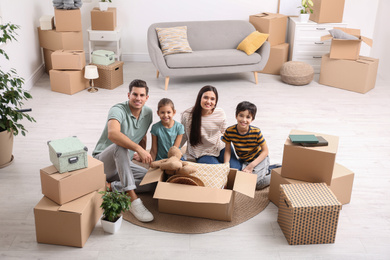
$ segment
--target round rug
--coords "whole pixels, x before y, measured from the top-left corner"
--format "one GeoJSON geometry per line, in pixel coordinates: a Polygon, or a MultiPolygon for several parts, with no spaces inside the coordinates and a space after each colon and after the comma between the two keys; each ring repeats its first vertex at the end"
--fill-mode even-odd
{"type": "Polygon", "coordinates": [[[151,212],[154,216],[154,220],[149,223],[144,223],[139,221],[129,212],[124,213],[123,218],[133,224],[143,227],[155,230],[174,233],[197,234],[212,232],[232,227],[244,222],[250,219],[258,214],[266,208],[269,202],[268,196],[269,188],[268,188],[254,192],[256,197],[252,198],[248,197],[239,193],[236,193],[233,217],[232,221],[222,221],[200,218],[161,213],[158,210],[158,203],[157,199],[153,199],[153,195],[149,193],[145,194],[140,194],[138,195],[142,200],[144,204],[151,212]]]}

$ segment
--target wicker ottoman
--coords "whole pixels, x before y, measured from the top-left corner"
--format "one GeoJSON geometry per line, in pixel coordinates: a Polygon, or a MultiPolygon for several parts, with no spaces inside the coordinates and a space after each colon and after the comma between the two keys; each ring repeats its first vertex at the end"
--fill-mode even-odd
{"type": "Polygon", "coordinates": [[[284,63],[281,68],[280,73],[282,81],[288,84],[295,85],[305,85],[310,83],[313,79],[314,74],[314,70],[311,65],[308,64],[304,62],[296,61],[291,61],[284,63]]]}

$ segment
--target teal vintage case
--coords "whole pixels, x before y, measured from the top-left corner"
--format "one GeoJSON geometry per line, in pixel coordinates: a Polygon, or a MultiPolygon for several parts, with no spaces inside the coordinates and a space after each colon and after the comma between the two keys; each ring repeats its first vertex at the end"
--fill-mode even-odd
{"type": "Polygon", "coordinates": [[[56,140],[48,141],[50,160],[57,169],[59,173],[62,173],[76,170],[88,167],[87,151],[88,151],[87,147],[75,136],[56,140]]]}
{"type": "Polygon", "coordinates": [[[115,62],[115,54],[113,51],[101,50],[95,50],[97,51],[93,51],[91,55],[92,55],[92,63],[94,64],[105,65],[109,65],[115,62]]]}

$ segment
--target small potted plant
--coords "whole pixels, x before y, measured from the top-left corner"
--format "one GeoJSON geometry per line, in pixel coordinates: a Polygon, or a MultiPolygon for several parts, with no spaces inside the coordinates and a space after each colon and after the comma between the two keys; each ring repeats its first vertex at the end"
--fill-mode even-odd
{"type": "Polygon", "coordinates": [[[110,191],[108,189],[105,191],[101,191],[103,201],[100,207],[103,209],[103,216],[101,220],[102,226],[104,231],[114,234],[120,228],[122,221],[122,217],[121,213],[129,209],[130,203],[130,197],[123,192],[114,191],[110,191]]]}
{"type": "Polygon", "coordinates": [[[311,14],[313,13],[313,9],[312,8],[314,4],[313,4],[312,0],[302,0],[301,4],[302,5],[297,8],[300,8],[300,22],[308,22],[310,15],[311,14]]]}
{"type": "Polygon", "coordinates": [[[111,4],[112,0],[100,0],[99,3],[99,7],[100,11],[107,11],[108,9],[108,4],[109,6],[108,2],[110,2],[111,4]]]}

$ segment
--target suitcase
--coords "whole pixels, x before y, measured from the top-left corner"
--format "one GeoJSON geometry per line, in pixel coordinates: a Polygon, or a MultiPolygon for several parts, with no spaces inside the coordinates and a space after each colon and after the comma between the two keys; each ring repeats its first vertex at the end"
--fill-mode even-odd
{"type": "Polygon", "coordinates": [[[56,140],[48,141],[50,160],[58,171],[60,173],[77,170],[88,167],[87,151],[88,151],[87,147],[75,136],[56,140]]]}
{"type": "Polygon", "coordinates": [[[97,51],[93,51],[91,55],[92,55],[92,63],[102,65],[109,65],[115,62],[115,54],[113,51],[101,50],[95,50],[97,51]]]}

